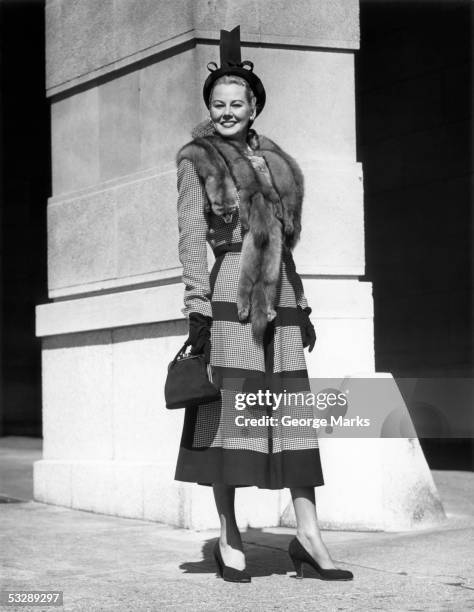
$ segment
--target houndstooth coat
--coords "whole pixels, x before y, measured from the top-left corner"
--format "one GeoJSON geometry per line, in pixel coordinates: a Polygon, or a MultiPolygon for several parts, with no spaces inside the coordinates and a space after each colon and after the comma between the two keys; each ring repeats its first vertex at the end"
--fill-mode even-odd
{"type": "Polygon", "coordinates": [[[309,389],[297,306],[307,307],[301,280],[296,271],[290,249],[283,252],[276,304],[277,317],[268,326],[262,339],[255,338],[251,330],[251,323],[239,321],[236,304],[242,234],[238,208],[230,218],[204,212],[209,209],[206,193],[193,163],[185,158],[178,165],[178,202],[179,256],[183,269],[185,315],[195,312],[212,317],[211,340],[211,360],[222,394],[221,400],[194,408],[186,409],[175,475],[176,480],[209,485],[216,483],[272,489],[301,486],[318,486],[324,484],[317,437],[314,429],[296,426],[283,426],[280,419],[283,414],[293,417],[314,417],[313,408],[305,406],[289,406],[276,410],[273,402],[236,409],[236,392],[256,392],[260,389],[278,392],[309,389]],[[208,271],[206,242],[211,246],[216,257],[212,270],[208,271]],[[242,424],[245,418],[261,419],[262,425],[242,424]]]}

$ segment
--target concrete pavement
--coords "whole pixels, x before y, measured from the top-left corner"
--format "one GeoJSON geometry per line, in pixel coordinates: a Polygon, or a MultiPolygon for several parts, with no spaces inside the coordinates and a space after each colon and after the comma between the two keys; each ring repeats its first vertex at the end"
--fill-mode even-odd
{"type": "MultiPolygon", "coordinates": [[[[474,473],[433,471],[449,519],[440,528],[414,532],[385,533],[379,532],[324,532],[324,538],[336,563],[355,574],[352,582],[325,582],[312,577],[296,580],[286,550],[293,530],[282,528],[248,530],[244,535],[248,568],[253,578],[251,584],[228,584],[216,577],[212,551],[217,531],[193,532],[150,522],[100,515],[37,503],[31,500],[31,479],[28,475],[32,461],[41,455],[37,445],[6,438],[0,440],[0,495],[20,498],[25,501],[0,504],[0,585],[3,590],[27,589],[64,591],[64,610],[133,610],[142,611],[181,610],[365,610],[413,611],[418,610],[474,610],[474,473]]],[[[22,607],[17,610],[55,609],[22,607]]]]}

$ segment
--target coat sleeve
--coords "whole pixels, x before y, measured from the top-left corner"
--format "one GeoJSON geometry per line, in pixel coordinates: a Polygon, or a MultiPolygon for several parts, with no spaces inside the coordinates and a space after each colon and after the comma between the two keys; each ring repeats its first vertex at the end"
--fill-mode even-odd
{"type": "Polygon", "coordinates": [[[187,317],[192,311],[212,318],[212,309],[210,301],[211,294],[207,258],[207,248],[206,244],[208,227],[204,212],[206,201],[206,196],[193,162],[183,158],[178,167],[177,184],[179,193],[177,205],[178,215],[179,243],[178,248],[180,261],[183,267],[182,279],[185,286],[184,297],[184,307],[181,312],[187,317]]]}

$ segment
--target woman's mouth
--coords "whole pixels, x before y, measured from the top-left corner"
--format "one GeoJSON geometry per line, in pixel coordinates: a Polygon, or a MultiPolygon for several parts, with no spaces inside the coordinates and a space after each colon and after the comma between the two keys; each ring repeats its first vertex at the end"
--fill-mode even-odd
{"type": "Polygon", "coordinates": [[[222,125],[225,127],[231,127],[237,123],[234,121],[224,121],[226,122],[221,122],[221,126],[222,125]]]}

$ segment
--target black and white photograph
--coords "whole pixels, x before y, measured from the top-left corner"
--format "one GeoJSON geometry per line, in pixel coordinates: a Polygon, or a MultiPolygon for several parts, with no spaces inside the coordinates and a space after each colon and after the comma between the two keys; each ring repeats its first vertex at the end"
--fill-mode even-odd
{"type": "Polygon", "coordinates": [[[472,207],[474,0],[0,0],[0,610],[133,611],[322,611],[461,612],[474,609],[474,227],[472,207]]]}

